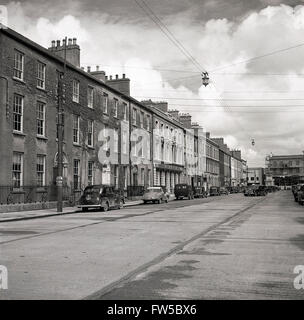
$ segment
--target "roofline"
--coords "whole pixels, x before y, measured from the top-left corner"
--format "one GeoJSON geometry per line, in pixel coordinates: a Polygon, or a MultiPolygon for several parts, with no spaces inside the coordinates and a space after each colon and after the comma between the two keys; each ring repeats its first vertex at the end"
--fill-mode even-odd
{"type": "MultiPolygon", "coordinates": [[[[64,66],[64,59],[56,55],[47,49],[33,41],[27,38],[21,34],[9,28],[0,28],[0,34],[1,32],[10,37],[17,40],[25,45],[34,49],[43,54],[60,63],[64,66]]],[[[146,110],[151,112],[151,110],[144,105],[139,101],[134,98],[123,93],[115,89],[103,82],[99,80],[94,76],[89,74],[85,71],[80,68],[78,68],[72,64],[66,61],[66,66],[75,71],[85,76],[91,80],[104,87],[108,90],[116,94],[120,95],[120,97],[124,99],[134,103],[141,107],[142,107],[146,110]]]]}

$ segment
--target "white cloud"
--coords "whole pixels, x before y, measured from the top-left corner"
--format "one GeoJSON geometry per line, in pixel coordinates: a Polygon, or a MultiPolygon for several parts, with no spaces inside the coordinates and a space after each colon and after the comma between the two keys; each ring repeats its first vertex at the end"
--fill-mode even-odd
{"type": "MultiPolygon", "coordinates": [[[[210,73],[212,84],[206,88],[202,86],[199,74],[192,78],[175,81],[164,80],[193,76],[193,73],[168,72],[156,70],[158,65],[165,69],[189,70],[198,71],[164,35],[150,21],[144,24],[136,20],[118,19],[105,14],[88,14],[77,17],[70,15],[59,15],[55,21],[43,15],[37,19],[31,19],[31,11],[36,9],[29,6],[25,8],[18,3],[13,2],[8,5],[9,11],[15,13],[8,18],[10,26],[46,47],[53,40],[77,36],[82,49],[82,65],[93,65],[98,64],[110,74],[125,73],[131,78],[132,94],[137,97],[159,97],[153,100],[168,99],[172,109],[177,108],[184,112],[189,111],[193,116],[193,120],[198,122],[215,136],[224,136],[232,148],[242,148],[244,157],[254,165],[264,165],[264,158],[267,153],[297,153],[303,150],[304,134],[302,128],[304,112],[293,112],[304,109],[288,107],[280,108],[257,108],[256,105],[278,105],[304,103],[300,101],[231,101],[224,103],[220,101],[206,99],[269,99],[304,98],[304,77],[295,74],[304,74],[304,46],[257,60],[252,63],[237,64],[232,67],[212,72],[213,70],[273,51],[289,47],[303,42],[304,20],[304,6],[298,6],[294,8],[284,5],[268,7],[258,12],[252,12],[241,21],[230,21],[226,19],[213,19],[202,23],[193,22],[189,11],[184,16],[180,13],[174,20],[171,15],[166,22],[170,29],[189,51],[210,73]],[[274,76],[257,75],[262,73],[283,74],[274,76]],[[250,146],[252,137],[257,141],[255,147],[250,146]],[[252,108],[232,108],[249,104],[252,108]],[[222,107],[203,107],[209,105],[222,107]]],[[[277,1],[266,2],[275,5],[277,1]]]]}

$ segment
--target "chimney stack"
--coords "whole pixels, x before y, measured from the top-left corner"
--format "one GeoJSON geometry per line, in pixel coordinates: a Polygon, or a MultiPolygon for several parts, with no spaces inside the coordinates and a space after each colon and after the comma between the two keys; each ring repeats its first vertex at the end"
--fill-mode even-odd
{"type": "Polygon", "coordinates": [[[64,59],[65,55],[65,46],[66,48],[66,58],[68,62],[79,68],[80,66],[80,48],[76,43],[76,38],[71,39],[70,37],[67,44],[65,39],[63,39],[62,44],[60,40],[54,41],[53,39],[51,47],[47,49],[55,54],[63,59],[64,59]]]}
{"type": "Polygon", "coordinates": [[[106,79],[106,83],[113,88],[119,91],[124,94],[129,96],[130,94],[130,79],[126,78],[126,76],[124,73],[121,79],[118,75],[116,75],[114,80],[112,76],[111,75],[109,79],[106,79]]]}
{"type": "Polygon", "coordinates": [[[97,64],[96,69],[97,73],[99,70],[99,66],[97,64]]]}
{"type": "Polygon", "coordinates": [[[87,66],[87,72],[90,73],[91,71],[91,67],[89,66],[87,66]]]}
{"type": "Polygon", "coordinates": [[[183,114],[179,115],[179,120],[183,125],[186,129],[191,129],[191,123],[192,117],[188,112],[187,114],[183,114]]]}

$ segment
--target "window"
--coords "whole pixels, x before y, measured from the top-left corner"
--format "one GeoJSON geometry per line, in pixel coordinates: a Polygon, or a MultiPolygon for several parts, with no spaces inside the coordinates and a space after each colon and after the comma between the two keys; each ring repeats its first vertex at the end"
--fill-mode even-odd
{"type": "Polygon", "coordinates": [[[79,116],[75,115],[73,115],[73,142],[77,144],[79,144],[79,116]]]}
{"type": "Polygon", "coordinates": [[[16,78],[20,80],[23,80],[24,76],[24,54],[16,50],[15,49],[14,58],[14,67],[13,74],[14,78],[16,78]]]}
{"type": "Polygon", "coordinates": [[[147,120],[147,129],[149,132],[151,128],[150,123],[150,119],[151,119],[150,115],[147,115],[146,122],[147,120]]]}
{"type": "Polygon", "coordinates": [[[94,184],[93,177],[93,164],[95,164],[91,161],[89,161],[88,164],[88,185],[92,185],[94,184]]]}
{"type": "Polygon", "coordinates": [[[75,80],[73,80],[73,96],[72,98],[73,102],[79,103],[79,81],[75,80]]]}
{"type": "Polygon", "coordinates": [[[45,185],[45,156],[43,155],[37,155],[36,174],[37,172],[37,186],[41,187],[45,185]]]}
{"type": "Polygon", "coordinates": [[[114,107],[113,113],[114,117],[116,117],[117,119],[118,115],[118,100],[116,99],[114,99],[114,105],[113,109],[114,107]]]}
{"type": "Polygon", "coordinates": [[[126,121],[127,121],[127,104],[125,103],[123,103],[123,120],[126,121]]]}
{"type": "Polygon", "coordinates": [[[13,162],[12,173],[13,187],[16,188],[20,188],[23,184],[23,154],[21,153],[14,152],[13,155],[13,162]]]}
{"type": "Polygon", "coordinates": [[[13,130],[20,132],[22,132],[23,128],[23,102],[24,98],[21,96],[16,94],[14,95],[13,106],[13,130]]]}
{"type": "Polygon", "coordinates": [[[119,168],[116,164],[114,171],[114,185],[117,189],[118,186],[119,176],[119,168]]]}
{"type": "Polygon", "coordinates": [[[36,112],[37,122],[37,135],[42,136],[46,135],[45,134],[45,104],[41,102],[37,102],[36,112]]]}
{"type": "Polygon", "coordinates": [[[73,180],[74,178],[73,183],[74,189],[76,190],[80,189],[80,160],[74,160],[73,167],[73,180]]]}
{"type": "Polygon", "coordinates": [[[92,120],[88,120],[88,131],[87,142],[88,146],[93,147],[93,138],[94,126],[94,122],[92,120]]]}
{"type": "Polygon", "coordinates": [[[107,114],[108,112],[108,96],[105,92],[103,95],[104,104],[103,102],[103,112],[107,114]]]}
{"type": "Polygon", "coordinates": [[[94,88],[90,87],[88,87],[88,106],[89,108],[93,108],[94,104],[94,88]]]}
{"type": "Polygon", "coordinates": [[[137,111],[134,107],[133,109],[132,116],[132,121],[133,125],[136,125],[137,121],[137,111]]]}
{"type": "Polygon", "coordinates": [[[37,86],[38,88],[45,89],[45,75],[46,65],[40,62],[38,62],[37,69],[37,86]]]}
{"type": "Polygon", "coordinates": [[[144,114],[145,113],[141,111],[140,114],[140,128],[143,128],[144,114]]]}
{"type": "Polygon", "coordinates": [[[124,167],[124,187],[126,190],[128,183],[128,167],[124,167]]]}
{"type": "Polygon", "coordinates": [[[123,154],[127,154],[127,132],[125,131],[123,131],[122,136],[122,152],[123,154]]]}
{"type": "Polygon", "coordinates": [[[113,131],[114,137],[114,152],[117,153],[118,151],[118,129],[114,129],[113,131]]]}

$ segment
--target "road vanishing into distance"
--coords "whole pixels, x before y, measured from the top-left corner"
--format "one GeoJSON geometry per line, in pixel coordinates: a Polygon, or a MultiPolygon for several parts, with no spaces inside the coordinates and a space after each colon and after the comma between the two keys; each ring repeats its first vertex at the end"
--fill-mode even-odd
{"type": "Polygon", "coordinates": [[[294,268],[298,265],[304,265],[304,207],[294,202],[291,191],[287,190],[269,194],[265,197],[245,197],[241,194],[202,199],[174,201],[159,205],[141,205],[106,212],[90,211],[86,213],[78,212],[68,215],[20,221],[0,223],[0,263],[8,268],[8,290],[0,290],[0,299],[304,299],[304,290],[295,290],[294,285],[294,268]]]}

